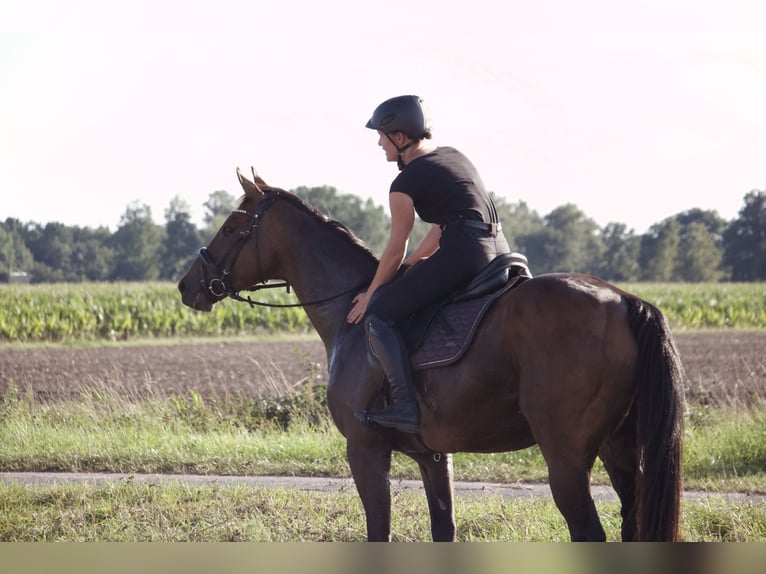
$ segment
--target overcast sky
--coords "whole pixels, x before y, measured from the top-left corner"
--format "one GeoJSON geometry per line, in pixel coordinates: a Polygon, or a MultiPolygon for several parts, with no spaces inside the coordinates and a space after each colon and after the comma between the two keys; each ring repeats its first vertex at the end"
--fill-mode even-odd
{"type": "Polygon", "coordinates": [[[639,2],[541,0],[368,2],[360,0],[215,1],[2,0],[0,14],[0,218],[116,228],[129,202],[148,203],[158,224],[174,195],[186,199],[199,223],[208,194],[221,189],[240,195],[234,168],[254,165],[268,183],[283,188],[328,185],[387,206],[387,190],[397,168],[385,161],[375,133],[363,127],[375,106],[388,97],[413,92],[428,100],[434,117],[435,143],[458,147],[474,160],[489,189],[512,202],[523,200],[541,215],[572,202],[600,224],[623,222],[640,234],[662,219],[693,207],[717,210],[726,220],[736,217],[749,190],[766,188],[766,3],[761,0],[651,0],[639,2]]]}

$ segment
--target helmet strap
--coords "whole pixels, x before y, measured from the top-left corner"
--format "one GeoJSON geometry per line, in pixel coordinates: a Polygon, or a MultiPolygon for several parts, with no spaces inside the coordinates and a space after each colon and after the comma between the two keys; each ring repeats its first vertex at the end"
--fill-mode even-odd
{"type": "Polygon", "coordinates": [[[416,142],[411,141],[405,145],[400,147],[396,143],[387,132],[386,136],[389,140],[394,146],[397,150],[398,154],[397,159],[397,165],[400,171],[405,167],[405,164],[402,157],[402,153],[411,147],[416,142]]]}

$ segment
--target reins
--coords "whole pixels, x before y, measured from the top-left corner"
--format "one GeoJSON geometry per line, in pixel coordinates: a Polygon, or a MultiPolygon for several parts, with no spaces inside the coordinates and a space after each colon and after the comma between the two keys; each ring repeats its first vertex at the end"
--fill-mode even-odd
{"type": "MultiPolygon", "coordinates": [[[[315,306],[330,302],[336,299],[340,298],[358,290],[365,286],[368,282],[364,282],[340,293],[328,297],[307,302],[300,302],[291,304],[269,303],[259,301],[255,301],[248,296],[243,297],[237,292],[228,293],[229,298],[238,301],[248,303],[251,307],[258,306],[273,308],[291,308],[315,306]]],[[[255,291],[264,289],[285,287],[288,294],[290,292],[290,285],[286,282],[275,284],[267,284],[260,286],[256,286],[246,289],[249,291],[255,291]]]]}

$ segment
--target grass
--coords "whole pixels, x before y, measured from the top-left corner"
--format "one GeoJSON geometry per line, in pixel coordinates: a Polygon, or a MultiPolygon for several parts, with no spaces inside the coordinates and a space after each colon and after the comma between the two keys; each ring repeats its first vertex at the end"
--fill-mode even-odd
{"type": "Polygon", "coordinates": [[[684,461],[685,483],[706,490],[726,490],[766,492],[766,410],[751,409],[746,411],[720,411],[706,412],[705,416],[691,417],[686,426],[684,461]]]}
{"type": "MultiPolygon", "coordinates": [[[[284,406],[289,402],[283,399],[258,400],[250,398],[204,399],[198,394],[139,403],[132,403],[104,394],[86,396],[80,401],[40,405],[10,394],[0,406],[0,441],[7,446],[0,453],[0,468],[7,471],[91,471],[223,474],[337,475],[347,471],[342,439],[323,412],[321,421],[310,422],[305,410],[300,421],[289,422],[293,414],[284,406]],[[282,429],[290,423],[289,434],[282,429]]],[[[293,396],[293,404],[300,409],[300,401],[293,396]]]]}
{"type": "MultiPolygon", "coordinates": [[[[219,474],[349,476],[343,439],[328,419],[321,392],[304,393],[275,402],[238,398],[217,399],[196,394],[135,403],[101,393],[84,396],[80,401],[40,404],[9,391],[0,403],[0,470],[96,471],[219,474]],[[323,418],[310,413],[322,408],[323,418]]],[[[194,486],[177,483],[147,484],[128,480],[97,486],[84,484],[0,485],[0,541],[48,541],[215,542],[360,541],[365,539],[364,515],[356,492],[322,493],[237,486],[194,486]]],[[[688,478],[685,486],[723,492],[729,490],[766,491],[766,414],[758,411],[730,413],[715,411],[688,417],[684,465],[688,478]]],[[[564,521],[551,499],[506,500],[498,496],[457,495],[456,508],[459,541],[566,541],[569,536],[564,521]]],[[[682,535],[689,541],[766,541],[766,504],[734,501],[714,496],[683,503],[682,535]]],[[[508,453],[455,455],[455,479],[505,482],[545,480],[547,473],[538,449],[508,453]]],[[[394,491],[392,537],[399,541],[425,541],[430,539],[427,507],[424,495],[394,491]]],[[[596,504],[609,540],[619,540],[619,507],[614,501],[596,504]]],[[[393,477],[417,478],[417,468],[406,456],[394,454],[393,477]]],[[[606,482],[605,472],[597,466],[593,482],[606,482]]]]}
{"type": "MultiPolygon", "coordinates": [[[[239,486],[217,487],[192,487],[180,484],[152,485],[127,482],[98,487],[71,484],[38,486],[12,484],[0,486],[0,540],[37,542],[68,541],[214,542],[229,541],[285,542],[292,541],[364,541],[366,533],[362,509],[356,492],[318,493],[280,489],[247,488],[239,486]]],[[[561,515],[551,500],[507,500],[498,496],[482,497],[465,496],[456,498],[458,536],[460,541],[568,541],[568,531],[561,515]]],[[[766,506],[746,503],[733,503],[713,498],[702,502],[686,503],[683,517],[683,537],[691,541],[766,541],[766,506]]],[[[425,496],[398,492],[393,499],[392,538],[398,541],[426,541],[431,538],[425,496]]],[[[619,540],[619,508],[615,502],[597,504],[609,540],[619,540]]]]}
{"type": "MultiPolygon", "coordinates": [[[[135,403],[103,392],[86,394],[78,401],[40,404],[9,390],[0,404],[0,471],[50,471],[258,475],[349,476],[344,440],[330,420],[322,387],[313,387],[286,397],[263,399],[232,396],[224,398],[204,397],[194,391],[185,397],[173,396],[135,403]]],[[[766,413],[760,410],[705,410],[700,407],[687,417],[684,458],[685,486],[713,491],[766,492],[766,413]]],[[[461,480],[501,482],[541,482],[547,479],[547,469],[539,450],[535,447],[521,451],[489,454],[455,454],[455,478],[461,480]]],[[[417,467],[408,457],[396,454],[392,468],[393,477],[419,478],[417,467]]],[[[605,471],[598,463],[594,470],[593,482],[609,483],[605,471]]]]}

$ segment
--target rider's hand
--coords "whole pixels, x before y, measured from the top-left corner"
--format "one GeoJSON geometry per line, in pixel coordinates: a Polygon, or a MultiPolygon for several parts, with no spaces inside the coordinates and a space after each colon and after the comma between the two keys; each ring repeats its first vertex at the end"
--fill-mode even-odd
{"type": "Polygon", "coordinates": [[[347,322],[353,324],[359,323],[365,315],[369,300],[368,292],[359,293],[353,300],[353,305],[347,316],[347,322]]]}

